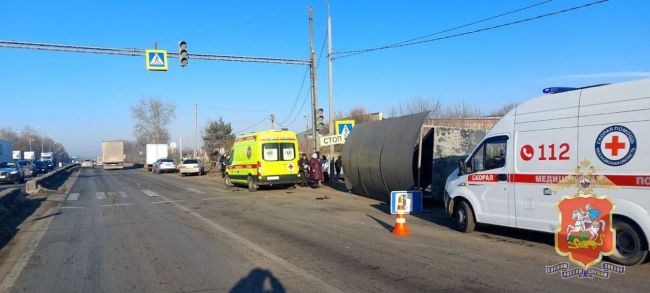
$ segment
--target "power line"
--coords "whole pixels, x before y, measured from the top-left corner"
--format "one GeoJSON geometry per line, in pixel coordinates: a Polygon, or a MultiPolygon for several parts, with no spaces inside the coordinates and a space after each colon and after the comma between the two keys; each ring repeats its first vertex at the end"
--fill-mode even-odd
{"type": "MultiPolygon", "coordinates": [[[[509,11],[493,16],[479,20],[475,21],[462,25],[446,29],[429,34],[423,36],[410,39],[399,42],[386,45],[374,48],[372,49],[378,49],[387,48],[394,45],[402,44],[411,42],[448,32],[477,24],[498,18],[508,15],[535,7],[547,3],[552,2],[552,0],[545,0],[547,1],[538,2],[524,7],[509,11]]],[[[343,51],[333,52],[332,55],[341,54],[347,54],[361,52],[369,49],[360,49],[362,50],[357,50],[343,51]]]]}
{"type": "MultiPolygon", "coordinates": [[[[6,48],[25,49],[55,51],[97,54],[119,55],[126,56],[145,56],[145,50],[134,48],[110,48],[89,46],[67,45],[16,41],[0,40],[0,48],[6,48]]],[[[202,60],[225,61],[243,62],[266,63],[304,65],[311,65],[309,60],[282,58],[225,55],[207,54],[194,53],[196,54],[188,54],[189,58],[202,60]]],[[[168,52],[168,58],[177,58],[179,53],[168,52]]]]}
{"type": "Polygon", "coordinates": [[[253,128],[270,119],[270,117],[265,117],[265,118],[258,122],[244,129],[237,131],[233,131],[233,133],[243,133],[253,128]]]}
{"type": "MultiPolygon", "coordinates": [[[[277,123],[281,126],[287,128],[290,126],[297,120],[301,113],[307,99],[308,95],[307,95],[300,108],[296,113],[294,118],[291,123],[285,125],[284,123],[290,119],[292,110],[287,116],[287,119],[284,120],[283,123],[277,123]]],[[[319,54],[318,60],[316,66],[316,68],[318,68],[322,59],[322,57],[326,43],[327,37],[327,33],[326,31],[321,47],[319,54]]],[[[296,105],[301,92],[302,91],[307,71],[306,73],[305,71],[305,77],[303,77],[303,82],[301,85],[297,98],[294,103],[294,107],[296,105]]],[[[310,87],[307,92],[307,93],[311,93],[311,87],[310,87]]]]}
{"type": "Polygon", "coordinates": [[[237,112],[241,112],[258,113],[269,112],[265,110],[246,110],[227,108],[211,106],[203,104],[198,104],[199,106],[216,110],[224,111],[237,112]]]}
{"type": "Polygon", "coordinates": [[[177,40],[186,39],[190,39],[199,36],[222,30],[231,28],[244,26],[254,24],[261,23],[277,18],[289,15],[291,15],[304,10],[304,8],[299,8],[301,9],[297,9],[283,13],[270,16],[262,18],[253,19],[249,21],[242,22],[223,26],[206,30],[201,32],[191,34],[175,38],[163,40],[159,44],[177,40]]]}
{"type": "Polygon", "coordinates": [[[531,17],[510,22],[497,25],[460,33],[445,36],[431,39],[416,41],[405,43],[400,43],[386,46],[353,51],[354,53],[345,54],[341,52],[339,53],[344,55],[334,58],[334,59],[338,59],[373,51],[395,48],[403,47],[448,39],[477,33],[492,30],[539,19],[564,13],[584,8],[610,1],[608,0],[601,0],[556,11],[531,17]]]}
{"type": "Polygon", "coordinates": [[[309,71],[309,67],[308,66],[305,70],[302,80],[302,81],[295,99],[289,112],[289,114],[287,114],[287,118],[281,123],[278,122],[278,124],[282,125],[288,121],[292,115],[299,100],[300,100],[301,94],[303,90],[307,75],[309,71]]]}

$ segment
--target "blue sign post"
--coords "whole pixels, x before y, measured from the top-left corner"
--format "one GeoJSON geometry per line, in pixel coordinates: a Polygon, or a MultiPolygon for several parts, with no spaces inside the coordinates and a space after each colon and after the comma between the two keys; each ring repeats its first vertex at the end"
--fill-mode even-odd
{"type": "Polygon", "coordinates": [[[401,201],[404,206],[403,214],[414,214],[421,213],[423,208],[422,195],[422,191],[416,190],[411,191],[392,191],[390,198],[390,214],[397,214],[398,203],[401,201]]]}

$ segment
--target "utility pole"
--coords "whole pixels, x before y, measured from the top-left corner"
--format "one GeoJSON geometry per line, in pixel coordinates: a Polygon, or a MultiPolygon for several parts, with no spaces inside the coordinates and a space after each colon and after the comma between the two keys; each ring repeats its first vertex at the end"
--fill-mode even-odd
{"type": "Polygon", "coordinates": [[[194,155],[195,159],[197,156],[197,152],[199,148],[198,131],[198,103],[195,103],[195,142],[194,155]]]}
{"type": "MultiPolygon", "coordinates": [[[[333,97],[333,89],[332,66],[332,40],[331,19],[331,15],[329,1],[327,1],[327,8],[328,12],[327,23],[328,53],[328,83],[329,91],[328,89],[329,99],[329,112],[328,116],[329,124],[329,135],[335,135],[334,126],[334,120],[333,97]]],[[[333,160],[334,162],[334,145],[329,145],[329,152],[330,170],[326,170],[332,175],[334,168],[333,160]]],[[[330,176],[332,179],[334,176],[330,176]]]]}
{"type": "Polygon", "coordinates": [[[179,162],[182,163],[183,154],[182,141],[182,136],[179,136],[179,162]]]}
{"type": "Polygon", "coordinates": [[[313,15],[311,6],[308,10],[309,21],[310,41],[310,79],[311,83],[312,103],[312,112],[311,110],[312,118],[312,132],[314,143],[314,151],[315,153],[319,151],[318,145],[319,141],[317,134],[316,126],[318,122],[316,121],[317,117],[316,111],[318,102],[316,78],[317,78],[317,69],[315,52],[314,47],[313,15]]]}
{"type": "Polygon", "coordinates": [[[272,113],[271,116],[272,129],[275,130],[276,128],[276,117],[274,113],[272,113]]]}

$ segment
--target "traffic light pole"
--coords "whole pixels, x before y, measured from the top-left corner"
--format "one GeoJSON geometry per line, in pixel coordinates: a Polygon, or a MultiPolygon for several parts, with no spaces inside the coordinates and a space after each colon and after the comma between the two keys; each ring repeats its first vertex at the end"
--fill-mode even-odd
{"type": "Polygon", "coordinates": [[[311,98],[312,106],[311,104],[312,120],[312,132],[314,143],[314,153],[319,153],[319,141],[317,129],[318,122],[317,119],[317,112],[316,114],[318,104],[317,87],[316,78],[317,80],[317,68],[314,45],[314,41],[313,20],[312,8],[310,6],[308,12],[309,20],[310,42],[310,68],[311,94],[311,98]]]}

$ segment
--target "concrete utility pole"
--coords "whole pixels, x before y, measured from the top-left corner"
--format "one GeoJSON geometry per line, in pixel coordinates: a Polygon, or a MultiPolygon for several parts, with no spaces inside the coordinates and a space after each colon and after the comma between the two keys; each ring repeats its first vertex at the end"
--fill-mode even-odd
{"type": "Polygon", "coordinates": [[[198,131],[198,103],[195,103],[195,142],[194,155],[195,159],[197,156],[197,152],[199,148],[198,131]]]}
{"type": "Polygon", "coordinates": [[[313,8],[309,7],[308,12],[309,20],[310,42],[310,75],[312,98],[312,132],[314,143],[314,152],[319,152],[319,141],[316,128],[317,124],[317,105],[318,103],[316,77],[317,79],[317,69],[314,45],[313,17],[312,9],[313,8]]]}
{"type": "MultiPolygon", "coordinates": [[[[327,1],[327,8],[328,12],[327,23],[328,52],[328,65],[329,101],[329,112],[328,116],[329,124],[329,135],[335,135],[334,126],[334,120],[333,97],[333,89],[332,66],[332,40],[331,19],[331,15],[329,1],[327,1]]],[[[329,146],[330,175],[334,174],[334,166],[333,162],[334,158],[334,144],[329,146]]],[[[331,175],[330,178],[334,178],[331,175]]]]}
{"type": "Polygon", "coordinates": [[[276,117],[274,113],[272,113],[271,116],[272,129],[275,130],[276,128],[276,117]]]}

